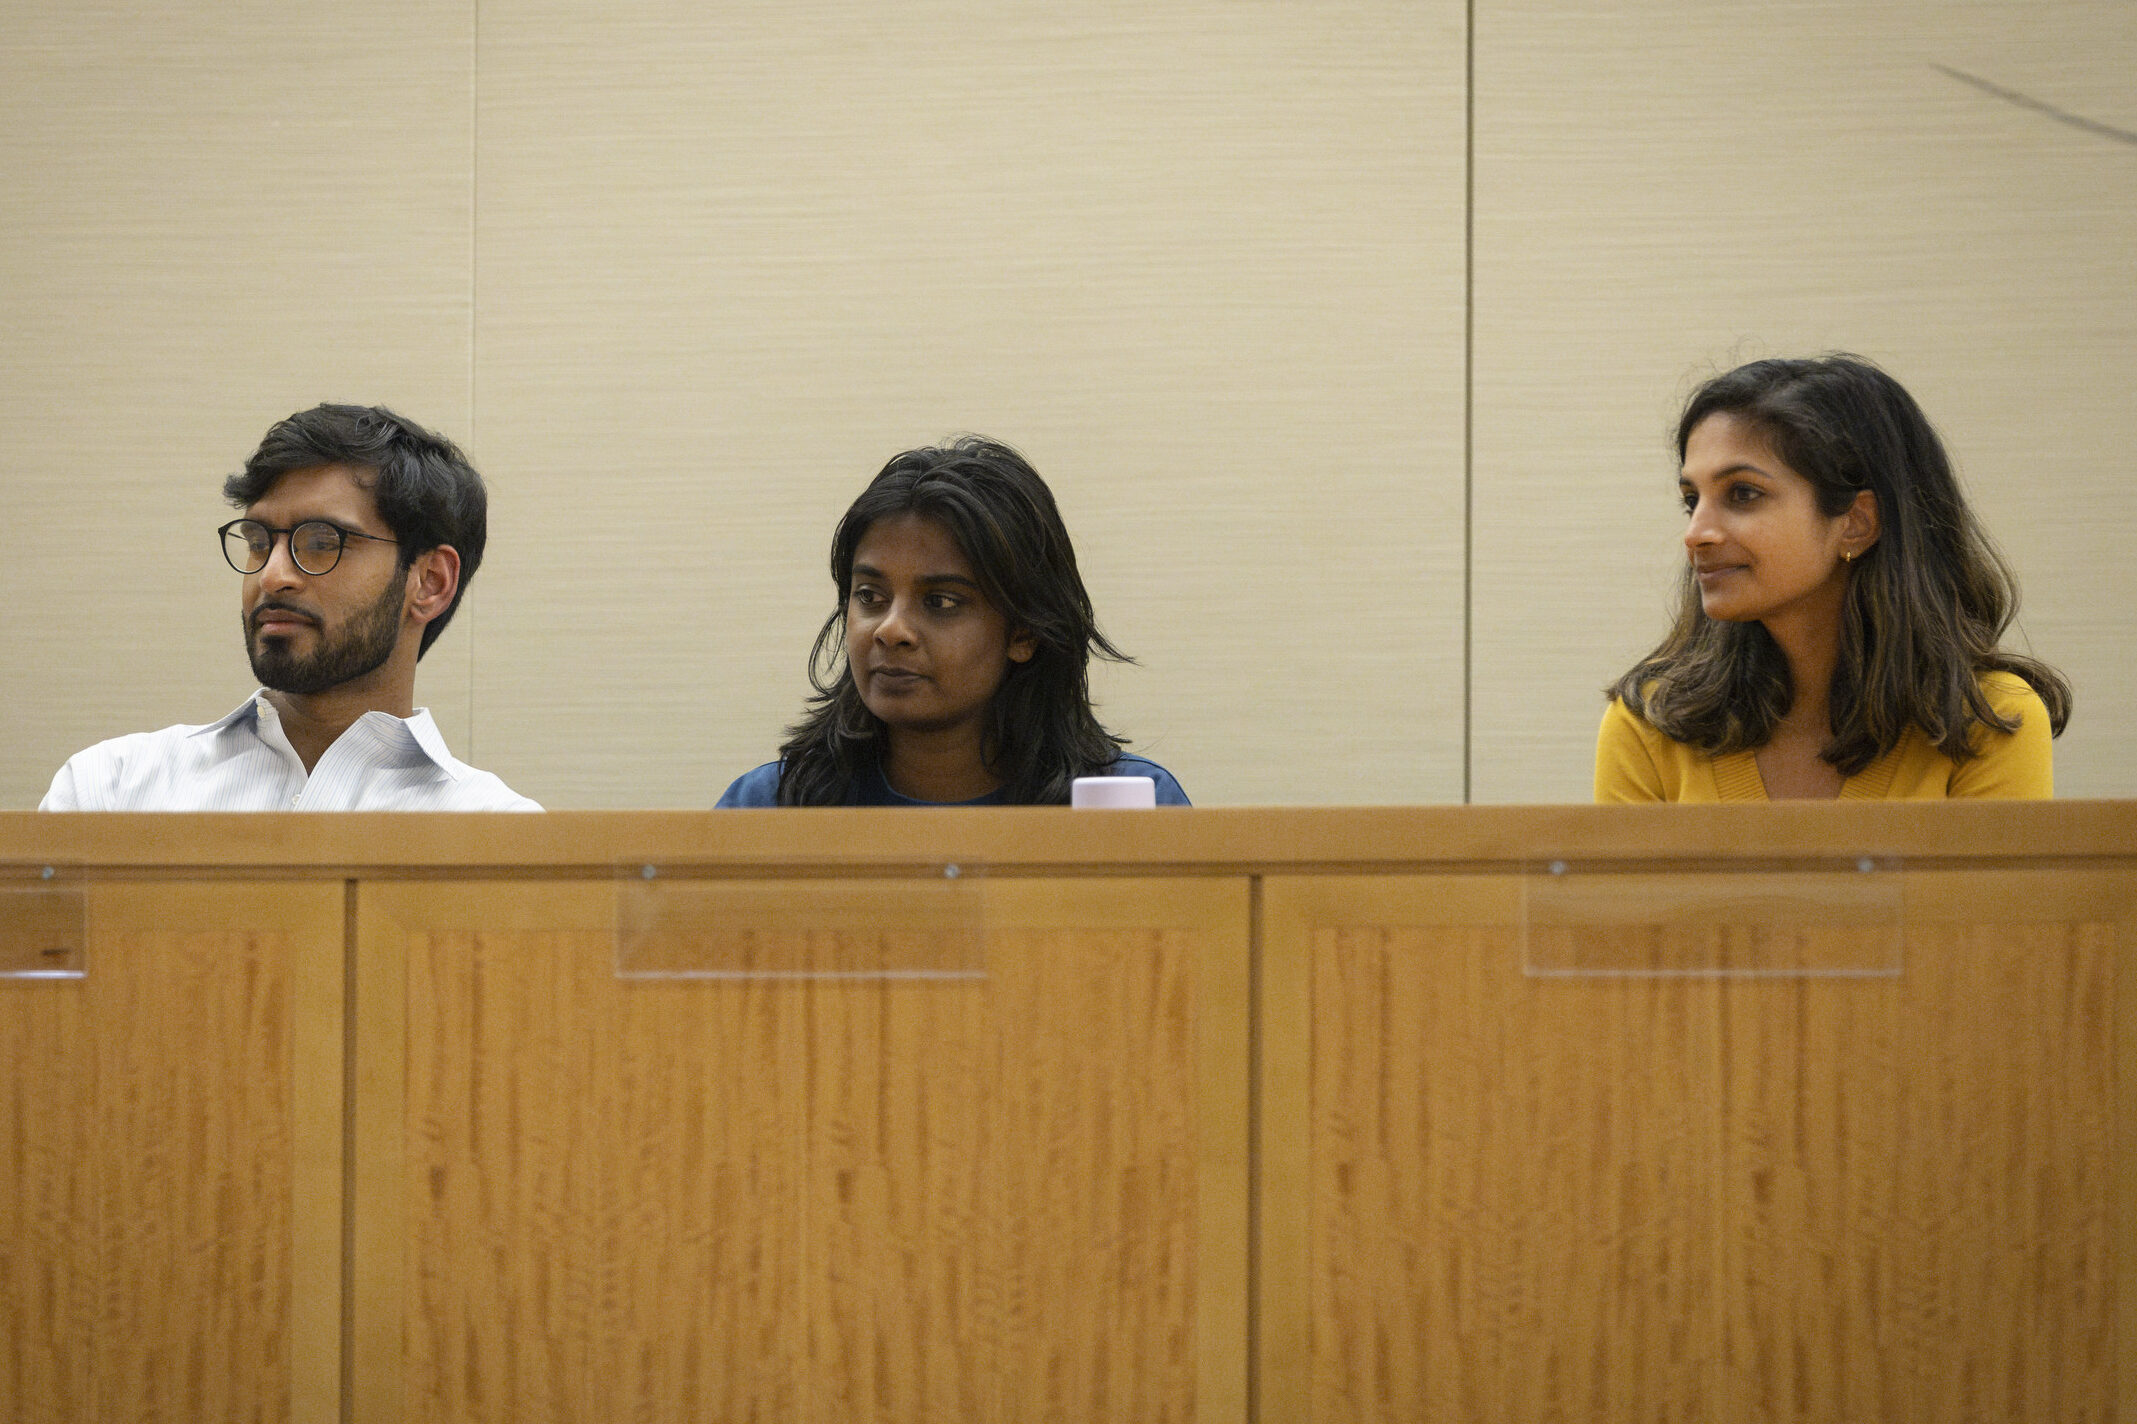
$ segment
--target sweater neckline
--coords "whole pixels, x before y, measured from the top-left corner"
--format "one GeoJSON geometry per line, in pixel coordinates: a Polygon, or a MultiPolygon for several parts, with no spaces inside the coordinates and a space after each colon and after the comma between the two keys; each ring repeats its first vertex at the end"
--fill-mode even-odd
{"type": "MultiPolygon", "coordinates": [[[[1718,798],[1725,802],[1771,801],[1757,766],[1754,750],[1746,749],[1714,757],[1713,766],[1718,798]]],[[[1905,744],[1896,746],[1858,773],[1845,778],[1835,800],[1849,801],[1882,800],[1889,794],[1905,744]]]]}

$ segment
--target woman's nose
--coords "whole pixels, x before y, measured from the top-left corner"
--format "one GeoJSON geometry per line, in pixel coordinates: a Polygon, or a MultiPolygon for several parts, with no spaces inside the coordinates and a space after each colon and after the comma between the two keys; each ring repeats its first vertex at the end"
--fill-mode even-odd
{"type": "Polygon", "coordinates": [[[1695,504],[1688,520],[1683,540],[1689,550],[1719,541],[1719,532],[1709,513],[1709,502],[1702,499],[1695,504]]]}
{"type": "Polygon", "coordinates": [[[912,639],[905,601],[894,599],[875,629],[875,636],[878,641],[887,644],[910,644],[912,639]]]}

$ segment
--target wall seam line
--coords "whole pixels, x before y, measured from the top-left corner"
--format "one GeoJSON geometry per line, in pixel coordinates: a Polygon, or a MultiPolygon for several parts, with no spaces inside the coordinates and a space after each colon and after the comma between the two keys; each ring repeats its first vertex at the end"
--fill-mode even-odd
{"type": "MultiPolygon", "coordinates": [[[[480,0],[471,0],[469,56],[469,179],[468,202],[468,307],[467,440],[470,451],[480,449],[477,403],[479,256],[478,234],[480,93],[479,88],[480,0]]],[[[463,753],[470,765],[480,764],[476,740],[476,673],[479,643],[470,610],[468,636],[466,745],[463,753]]]]}
{"type": "Polygon", "coordinates": [[[1474,500],[1475,220],[1475,0],[1467,0],[1465,19],[1464,275],[1462,458],[1463,497],[1462,760],[1462,802],[1470,805],[1474,796],[1473,716],[1475,703],[1473,646],[1475,569],[1474,500]]]}

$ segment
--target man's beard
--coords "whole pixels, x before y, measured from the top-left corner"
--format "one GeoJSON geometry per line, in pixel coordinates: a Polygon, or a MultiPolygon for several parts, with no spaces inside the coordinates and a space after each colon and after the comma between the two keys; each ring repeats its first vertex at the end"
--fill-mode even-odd
{"type": "Polygon", "coordinates": [[[382,595],[374,604],[354,617],[337,639],[329,640],[322,634],[319,647],[307,657],[294,656],[287,638],[260,639],[247,623],[247,650],[253,674],[264,688],[291,695],[315,695],[373,672],[391,657],[398,640],[404,590],[401,579],[389,579],[382,595]]]}

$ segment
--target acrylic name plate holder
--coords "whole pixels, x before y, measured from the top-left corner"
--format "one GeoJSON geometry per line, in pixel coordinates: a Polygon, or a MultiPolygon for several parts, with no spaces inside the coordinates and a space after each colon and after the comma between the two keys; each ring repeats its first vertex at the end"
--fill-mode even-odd
{"type": "Polygon", "coordinates": [[[864,877],[799,873],[775,878],[727,876],[711,868],[635,863],[618,867],[615,878],[615,971],[621,979],[783,980],[898,980],[977,979],[985,976],[986,916],[985,878],[980,867],[964,864],[936,864],[880,871],[864,877]]]}
{"type": "Polygon", "coordinates": [[[1533,864],[1522,878],[1522,939],[1525,973],[1537,977],[1854,977],[1898,975],[1903,961],[1906,915],[1904,878],[1895,859],[1863,855],[1747,866],[1738,864],[1657,870],[1649,866],[1555,860],[1533,864]]]}
{"type": "Polygon", "coordinates": [[[86,975],[87,913],[86,884],[77,869],[51,865],[0,865],[0,979],[78,979],[86,975]]]}

